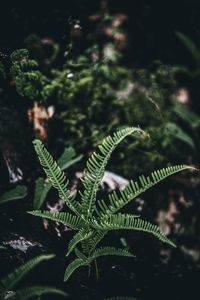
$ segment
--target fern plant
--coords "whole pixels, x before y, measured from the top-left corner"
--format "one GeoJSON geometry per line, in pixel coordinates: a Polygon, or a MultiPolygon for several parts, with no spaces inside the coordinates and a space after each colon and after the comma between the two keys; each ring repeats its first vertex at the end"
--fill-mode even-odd
{"type": "MultiPolygon", "coordinates": [[[[46,198],[48,193],[50,190],[52,186],[51,182],[48,182],[45,186],[45,179],[41,177],[40,177],[36,179],[35,184],[35,189],[33,203],[33,208],[36,209],[40,209],[46,198]]],[[[75,149],[71,147],[67,147],[59,158],[58,161],[58,165],[61,169],[63,171],[70,167],[70,166],[74,164],[82,159],[83,155],[80,155],[76,157],[74,157],[76,154],[75,149]]]]}
{"type": "Polygon", "coordinates": [[[40,255],[28,261],[28,262],[17,268],[15,270],[0,281],[0,299],[6,299],[8,298],[14,300],[19,300],[17,299],[23,300],[35,297],[37,296],[37,299],[40,299],[40,296],[44,294],[58,294],[62,296],[67,296],[67,294],[60,290],[56,288],[47,286],[34,286],[23,288],[19,290],[11,292],[11,293],[8,297],[8,292],[10,293],[10,291],[24,276],[38,264],[43,261],[51,259],[55,256],[53,255],[40,255]]]}
{"type": "Polygon", "coordinates": [[[125,214],[118,212],[121,209],[136,197],[169,176],[183,170],[191,167],[184,165],[178,165],[159,170],[152,172],[150,176],[145,177],[144,175],[140,176],[138,181],[132,181],[126,186],[124,190],[115,191],[108,195],[108,200],[107,202],[98,198],[97,192],[105,171],[106,166],[112,153],[120,142],[129,135],[136,134],[141,134],[145,133],[141,129],[133,127],[129,127],[116,132],[111,136],[105,138],[99,147],[99,151],[92,154],[87,163],[87,169],[84,173],[84,179],[82,179],[84,190],[71,195],[69,190],[67,189],[68,183],[64,174],[40,140],[34,140],[33,143],[41,164],[45,172],[52,184],[58,191],[59,197],[65,201],[67,206],[73,212],[39,211],[28,211],[31,215],[42,217],[59,222],[77,231],[68,245],[67,256],[74,250],[77,257],[73,262],[69,264],[65,272],[64,281],[68,279],[75,270],[81,266],[90,266],[93,261],[95,262],[97,279],[98,277],[98,270],[96,260],[99,256],[108,255],[116,255],[134,257],[129,251],[112,247],[104,247],[96,248],[99,243],[109,230],[114,230],[125,229],[143,231],[152,234],[163,242],[175,247],[175,244],[162,233],[158,226],[154,225],[149,222],[142,219],[137,215],[125,214]],[[82,248],[76,248],[80,242],[82,248]]]}
{"type": "Polygon", "coordinates": [[[10,57],[11,57],[12,65],[10,69],[10,72],[13,78],[16,82],[16,89],[19,95],[23,97],[27,97],[31,99],[32,100],[34,100],[38,98],[40,94],[40,90],[43,86],[49,82],[49,81],[46,76],[43,75],[38,69],[38,63],[34,60],[29,59],[29,53],[27,49],[18,49],[13,52],[10,57]]]}

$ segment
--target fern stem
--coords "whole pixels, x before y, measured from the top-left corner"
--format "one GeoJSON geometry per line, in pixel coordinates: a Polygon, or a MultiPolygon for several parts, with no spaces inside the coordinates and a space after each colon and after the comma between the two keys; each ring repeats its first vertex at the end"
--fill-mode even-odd
{"type": "Polygon", "coordinates": [[[96,274],[96,279],[98,282],[99,278],[99,274],[98,267],[97,260],[95,257],[94,261],[96,274]]]}

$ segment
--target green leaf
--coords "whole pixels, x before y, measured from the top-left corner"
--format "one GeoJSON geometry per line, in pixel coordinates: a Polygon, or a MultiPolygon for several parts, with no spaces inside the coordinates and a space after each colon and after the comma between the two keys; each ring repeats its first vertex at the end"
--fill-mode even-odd
{"type": "Polygon", "coordinates": [[[108,232],[109,231],[103,230],[96,230],[94,234],[90,240],[91,241],[89,247],[88,251],[91,253],[92,252],[96,249],[97,244],[101,241],[108,232]]]}
{"type": "Polygon", "coordinates": [[[61,170],[64,170],[68,168],[72,165],[80,161],[83,157],[82,153],[81,155],[80,155],[73,159],[65,162],[66,163],[60,164],[59,164],[61,168],[61,170]]]}
{"type": "Polygon", "coordinates": [[[106,216],[102,217],[99,221],[95,220],[91,221],[91,224],[94,228],[102,230],[117,230],[122,229],[143,231],[152,234],[157,237],[157,238],[163,242],[168,244],[174,247],[176,247],[176,246],[172,241],[167,238],[163,232],[161,232],[158,226],[150,223],[150,222],[143,220],[139,218],[135,218],[134,216],[128,214],[124,214],[118,213],[120,214],[110,216],[106,216]]]}
{"type": "Polygon", "coordinates": [[[24,300],[32,298],[38,296],[40,297],[41,296],[44,294],[55,294],[66,297],[68,294],[56,288],[48,286],[33,286],[25,288],[24,288],[15,292],[11,295],[10,294],[9,299],[14,300],[24,300]]]}
{"type": "Polygon", "coordinates": [[[183,105],[178,104],[174,107],[173,111],[181,118],[185,121],[191,126],[193,127],[197,127],[200,126],[200,117],[196,114],[183,106],[183,105]]]}
{"type": "Polygon", "coordinates": [[[128,127],[121,130],[115,133],[114,133],[113,137],[109,136],[104,139],[102,143],[99,147],[100,154],[95,152],[92,155],[89,159],[87,163],[87,170],[84,174],[84,180],[82,180],[83,186],[84,184],[85,189],[83,194],[81,194],[82,198],[82,211],[83,215],[87,216],[87,220],[91,216],[95,208],[96,196],[97,191],[105,172],[105,168],[110,158],[111,153],[112,153],[120,142],[126,137],[136,132],[143,133],[141,129],[134,127],[128,127]]]}
{"type": "MultiPolygon", "coordinates": [[[[65,272],[64,279],[64,281],[67,281],[74,271],[81,266],[86,266],[90,264],[93,260],[100,256],[109,255],[117,255],[130,257],[134,257],[135,256],[126,250],[122,249],[117,249],[113,247],[103,247],[101,248],[100,248],[95,251],[94,251],[93,255],[85,259],[83,258],[79,258],[74,260],[67,268],[65,272]]],[[[86,256],[77,255],[80,257],[84,257],[86,256]]],[[[78,249],[75,250],[78,251],[78,249]]]]}
{"type": "Polygon", "coordinates": [[[92,256],[88,258],[88,261],[91,262],[95,259],[101,256],[114,255],[121,256],[132,257],[136,257],[133,254],[126,250],[122,249],[118,249],[114,247],[101,247],[103,248],[96,249],[92,255],[92,256]]]}
{"type": "Polygon", "coordinates": [[[64,281],[67,281],[74,271],[81,266],[85,266],[89,264],[88,263],[87,260],[84,260],[80,258],[77,259],[75,259],[71,264],[70,263],[66,269],[64,277],[64,281]]]}
{"type": "Polygon", "coordinates": [[[91,231],[87,232],[89,231],[85,229],[81,229],[72,239],[69,243],[68,246],[68,251],[66,255],[67,257],[70,254],[79,242],[89,238],[92,236],[93,232],[91,231]]]}
{"type": "Polygon", "coordinates": [[[186,35],[178,31],[175,31],[176,36],[177,36],[188,50],[191,54],[196,63],[196,66],[199,67],[200,67],[200,52],[199,50],[193,41],[186,35]]]}
{"type": "MultiPolygon", "coordinates": [[[[76,154],[76,153],[73,147],[67,147],[69,148],[65,148],[64,151],[60,157],[57,162],[61,169],[62,170],[64,170],[70,166],[74,163],[75,163],[77,158],[73,159],[72,159],[76,154]]],[[[79,157],[79,161],[81,159],[82,155],[79,157]]]]}
{"type": "Polygon", "coordinates": [[[15,186],[17,187],[9,191],[4,193],[0,198],[0,203],[3,203],[18,199],[21,199],[27,196],[27,187],[23,185],[17,185],[19,186],[15,186]]]}
{"type": "MultiPolygon", "coordinates": [[[[191,167],[186,165],[176,165],[170,167],[157,170],[151,173],[151,176],[144,177],[146,176],[142,175],[139,177],[139,181],[132,181],[127,185],[126,186],[124,190],[119,189],[120,195],[122,197],[119,197],[116,191],[108,195],[109,199],[109,204],[106,204],[103,200],[99,200],[98,203],[99,209],[95,206],[95,210],[100,218],[101,218],[101,216],[111,215],[117,212],[131,201],[153,186],[157,184],[166,178],[178,172],[188,169],[195,169],[191,167]]],[[[138,216],[133,216],[136,217],[138,216]]]]}
{"type": "Polygon", "coordinates": [[[38,264],[42,261],[51,259],[56,256],[54,255],[40,255],[28,261],[28,262],[17,268],[15,270],[0,281],[0,293],[3,293],[13,288],[26,274],[38,264]]]}
{"type": "Polygon", "coordinates": [[[61,169],[63,165],[71,160],[76,154],[76,153],[73,147],[67,147],[69,148],[65,148],[62,154],[59,158],[57,162],[60,167],[61,169]]]}
{"type": "MultiPolygon", "coordinates": [[[[35,210],[39,210],[44,202],[48,193],[50,190],[52,186],[51,182],[46,183],[46,186],[45,183],[45,179],[44,179],[41,177],[40,177],[36,180],[35,185],[35,192],[33,202],[33,206],[35,210]]],[[[71,158],[75,156],[75,150],[71,147],[67,148],[65,148],[64,152],[58,160],[58,164],[60,167],[62,171],[66,169],[80,160],[80,159],[84,156],[80,155],[74,159],[71,158]]]]}
{"type": "Polygon", "coordinates": [[[41,177],[40,177],[36,180],[35,185],[35,190],[33,202],[33,208],[36,210],[40,209],[44,201],[45,200],[48,193],[52,186],[50,182],[48,182],[45,186],[45,179],[41,177]]]}
{"type": "Polygon", "coordinates": [[[59,196],[59,197],[65,201],[68,207],[78,215],[80,215],[80,209],[79,202],[75,201],[75,196],[76,195],[72,196],[67,188],[68,184],[68,182],[64,173],[53,159],[51,155],[44,146],[40,140],[34,140],[33,142],[35,149],[35,150],[38,155],[41,164],[47,176],[54,188],[58,190],[59,196]]]}
{"type": "Polygon", "coordinates": [[[186,133],[176,124],[171,122],[167,122],[166,124],[166,128],[169,135],[173,136],[173,137],[182,141],[186,143],[194,149],[196,148],[194,143],[191,137],[186,133]]]}
{"type": "Polygon", "coordinates": [[[87,259],[87,257],[79,250],[77,249],[79,248],[75,248],[75,253],[77,257],[83,259],[85,262],[87,259]]]}
{"type": "Polygon", "coordinates": [[[83,229],[87,225],[80,217],[73,215],[69,213],[53,211],[45,211],[37,210],[35,211],[29,211],[26,213],[32,214],[32,215],[41,217],[52,220],[53,221],[59,222],[63,224],[68,227],[73,228],[71,229],[78,230],[83,229]]]}

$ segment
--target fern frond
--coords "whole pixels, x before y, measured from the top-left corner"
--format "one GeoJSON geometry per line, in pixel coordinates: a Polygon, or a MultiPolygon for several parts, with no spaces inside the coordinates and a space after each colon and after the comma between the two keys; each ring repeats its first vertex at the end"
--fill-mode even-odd
{"type": "Polygon", "coordinates": [[[109,204],[107,205],[103,200],[99,200],[98,203],[100,209],[95,208],[95,210],[99,216],[104,215],[111,215],[115,213],[126,205],[135,198],[150,188],[163,180],[168,177],[176,173],[187,169],[191,169],[192,167],[185,165],[177,165],[166,168],[165,168],[152,172],[151,175],[146,177],[143,175],[139,177],[139,181],[133,182],[135,181],[131,181],[130,184],[126,185],[125,189],[123,190],[119,189],[119,191],[121,195],[121,197],[117,195],[116,191],[115,191],[108,196],[109,198],[109,204]]]}
{"type": "Polygon", "coordinates": [[[28,59],[29,55],[29,51],[26,49],[18,49],[14,51],[13,51],[10,56],[11,60],[13,63],[18,62],[19,62],[23,59],[25,58],[28,59]]]}
{"type": "Polygon", "coordinates": [[[87,259],[87,257],[79,250],[77,249],[79,248],[75,248],[75,253],[77,257],[82,259],[86,261],[87,259]]]}
{"type": "Polygon", "coordinates": [[[7,192],[6,192],[1,196],[0,197],[0,203],[3,203],[18,199],[21,199],[27,196],[27,187],[22,185],[17,185],[19,186],[15,186],[17,187],[13,189],[7,192]]]}
{"type": "Polygon", "coordinates": [[[91,238],[91,237],[93,233],[92,231],[89,231],[85,229],[81,229],[72,239],[69,243],[68,246],[68,251],[66,255],[67,256],[68,256],[79,242],[89,238],[91,238]]]}
{"type": "Polygon", "coordinates": [[[168,244],[174,247],[176,247],[176,246],[172,241],[168,239],[162,231],[160,231],[159,227],[156,225],[152,224],[149,222],[139,218],[135,218],[134,216],[128,214],[124,214],[118,213],[120,214],[109,216],[105,216],[100,219],[99,222],[94,219],[91,225],[95,228],[103,230],[103,229],[107,230],[111,230],[128,229],[142,231],[153,234],[155,236],[160,240],[163,242],[168,244]]]}
{"type": "Polygon", "coordinates": [[[117,297],[105,298],[103,299],[105,300],[138,300],[134,297],[129,297],[119,296],[115,296],[117,297]]]}
{"type": "Polygon", "coordinates": [[[26,71],[32,69],[38,69],[39,65],[38,62],[37,62],[34,60],[29,59],[27,60],[21,60],[19,63],[20,66],[23,71],[26,71]]]}
{"type": "Polygon", "coordinates": [[[90,256],[90,252],[91,254],[95,249],[97,245],[103,238],[107,233],[107,231],[105,230],[96,230],[94,231],[93,232],[93,236],[91,238],[83,240],[84,241],[81,241],[82,248],[84,253],[88,253],[90,256]]]}
{"type": "Polygon", "coordinates": [[[57,294],[65,297],[69,295],[66,293],[56,288],[48,286],[33,286],[25,288],[24,288],[15,292],[11,295],[9,295],[9,299],[14,300],[24,300],[32,298],[36,296],[41,296],[44,294],[57,294]]]}
{"type": "Polygon", "coordinates": [[[53,211],[43,211],[37,210],[35,211],[28,211],[29,215],[30,214],[52,220],[53,221],[59,222],[65,225],[66,226],[71,228],[75,230],[79,230],[85,227],[86,227],[86,225],[82,219],[78,216],[73,215],[69,213],[53,211]]]}
{"type": "Polygon", "coordinates": [[[97,244],[102,240],[107,233],[109,231],[103,230],[96,230],[95,234],[94,235],[91,239],[90,247],[89,249],[89,253],[90,253],[95,249],[96,249],[97,244]]]}
{"type": "Polygon", "coordinates": [[[112,153],[119,143],[127,136],[136,132],[140,133],[144,132],[141,129],[133,127],[129,127],[115,133],[114,133],[113,137],[109,136],[104,139],[102,143],[99,147],[99,152],[101,153],[94,152],[87,162],[87,170],[84,175],[84,180],[82,180],[83,186],[84,184],[85,189],[82,195],[82,211],[83,215],[87,216],[87,220],[91,216],[94,210],[96,198],[96,194],[99,186],[103,177],[105,170],[105,168],[112,153]]]}
{"type": "Polygon", "coordinates": [[[95,250],[93,254],[88,258],[88,262],[90,263],[95,259],[101,256],[116,255],[121,256],[132,257],[136,257],[133,254],[128,251],[123,249],[119,249],[114,247],[103,247],[95,250]]]}
{"type": "Polygon", "coordinates": [[[52,184],[54,188],[58,190],[59,196],[59,197],[65,201],[68,207],[78,215],[80,215],[80,207],[79,202],[75,201],[75,196],[71,196],[69,190],[67,189],[68,183],[64,174],[64,173],[53,159],[51,155],[44,146],[40,140],[34,140],[33,142],[35,150],[38,155],[41,164],[48,178],[52,184]]]}
{"type": "Polygon", "coordinates": [[[81,266],[85,266],[90,265],[92,261],[96,259],[97,257],[107,255],[115,255],[131,257],[135,257],[135,256],[126,250],[122,249],[118,249],[113,247],[101,247],[103,248],[96,249],[92,255],[88,257],[88,258],[81,253],[77,248],[75,248],[76,250],[77,256],[80,258],[75,259],[67,268],[65,272],[64,279],[64,281],[67,281],[68,279],[75,270],[81,266]]]}
{"type": "MultiPolygon", "coordinates": [[[[45,185],[44,186],[45,179],[41,177],[39,177],[35,182],[35,190],[33,202],[33,206],[34,210],[39,210],[41,207],[46,197],[52,186],[51,182],[49,182],[45,185]]],[[[60,157],[57,162],[61,170],[62,171],[66,169],[75,163],[81,160],[82,159],[82,155],[80,155],[77,157],[73,159],[72,159],[75,155],[76,154],[74,149],[71,147],[67,147],[69,148],[66,148],[60,157]]]]}
{"type": "Polygon", "coordinates": [[[64,277],[64,281],[67,281],[73,272],[78,268],[82,266],[86,266],[90,263],[87,262],[89,261],[79,258],[77,259],[75,259],[71,264],[70,263],[66,269],[64,277]]]}
{"type": "Polygon", "coordinates": [[[88,254],[86,253],[90,253],[90,250],[92,246],[92,239],[89,239],[81,241],[81,245],[82,247],[83,253],[88,254]]]}
{"type": "Polygon", "coordinates": [[[0,294],[2,294],[6,291],[11,289],[33,268],[39,263],[42,261],[51,259],[56,256],[54,255],[41,255],[39,256],[34,258],[30,260],[29,261],[18,268],[15,269],[15,270],[0,281],[0,294]]]}

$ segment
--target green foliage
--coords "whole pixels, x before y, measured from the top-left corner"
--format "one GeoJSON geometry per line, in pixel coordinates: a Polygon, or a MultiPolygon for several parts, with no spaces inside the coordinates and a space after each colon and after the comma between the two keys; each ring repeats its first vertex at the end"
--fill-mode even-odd
{"type": "Polygon", "coordinates": [[[15,186],[17,187],[9,191],[4,193],[4,194],[0,196],[0,204],[14,200],[19,199],[21,199],[27,196],[27,187],[22,185],[17,185],[19,186],[15,186]]]}
{"type": "Polygon", "coordinates": [[[117,249],[113,247],[103,247],[94,251],[93,254],[88,257],[84,256],[83,253],[82,253],[76,249],[75,248],[76,251],[75,252],[78,257],[78,258],[74,260],[71,264],[69,264],[65,272],[64,279],[64,281],[67,281],[73,272],[78,268],[82,266],[88,266],[90,265],[92,261],[101,256],[107,255],[105,256],[113,255],[130,257],[134,257],[135,256],[126,250],[121,249],[117,249]]]}
{"type": "Polygon", "coordinates": [[[29,55],[29,53],[27,49],[20,49],[16,50],[13,52],[12,53],[10,56],[11,59],[13,63],[18,62],[19,62],[23,59],[27,59],[29,55]]]}
{"type": "MultiPolygon", "coordinates": [[[[11,70],[16,81],[16,87],[19,94],[32,99],[36,99],[41,103],[54,104],[56,108],[55,118],[61,125],[57,138],[64,144],[63,136],[67,135],[69,144],[82,153],[86,154],[92,151],[108,135],[114,130],[122,129],[122,125],[131,126],[132,122],[139,124],[151,134],[151,140],[145,140],[140,144],[136,140],[127,147],[125,155],[129,158],[122,167],[113,162],[114,172],[120,172],[123,176],[131,178],[135,173],[139,173],[141,162],[150,171],[154,167],[159,168],[168,161],[175,163],[177,155],[180,159],[180,163],[186,159],[186,155],[191,151],[191,147],[195,152],[194,132],[184,128],[180,124],[183,118],[173,110],[176,105],[171,99],[178,87],[175,78],[176,68],[163,65],[160,61],[156,61],[147,69],[132,70],[126,66],[121,66],[119,61],[120,53],[115,49],[114,44],[109,43],[102,49],[99,44],[94,44],[79,56],[66,54],[66,60],[60,69],[51,68],[48,78],[40,72],[36,62],[28,58],[28,53],[20,54],[20,50],[14,55],[13,64],[11,70]],[[137,160],[133,163],[131,152],[136,149],[137,160]],[[187,153],[183,154],[182,148],[185,144],[187,153]],[[176,130],[171,124],[175,124],[176,130]],[[178,130],[179,134],[173,134],[178,130]]],[[[116,159],[118,161],[123,158],[123,154],[119,154],[116,159]]]]}
{"type": "Polygon", "coordinates": [[[185,142],[189,145],[194,149],[195,147],[195,145],[191,137],[186,133],[178,126],[175,123],[169,122],[166,125],[166,129],[168,134],[175,138],[185,142]]]}
{"type": "Polygon", "coordinates": [[[192,56],[195,62],[197,68],[200,68],[200,52],[199,50],[193,41],[185,34],[179,31],[175,31],[176,36],[180,39],[180,40],[190,53],[192,56]]]}
{"type": "Polygon", "coordinates": [[[191,39],[185,34],[181,32],[177,31],[175,31],[176,36],[178,37],[184,46],[188,51],[191,55],[191,57],[194,63],[194,68],[189,67],[185,65],[181,65],[175,66],[173,68],[176,72],[180,72],[184,73],[189,76],[192,80],[198,79],[200,75],[200,52],[194,41],[191,39]]]}
{"type": "Polygon", "coordinates": [[[183,105],[178,104],[176,105],[175,105],[174,109],[173,109],[176,114],[183,120],[188,123],[191,127],[195,128],[200,126],[200,117],[195,113],[184,107],[183,105]]]}
{"type": "MultiPolygon", "coordinates": [[[[28,261],[28,262],[17,268],[15,270],[0,281],[0,295],[1,299],[6,299],[6,292],[11,290],[22,278],[38,264],[43,261],[51,259],[55,256],[53,255],[40,255],[28,261]]],[[[15,292],[9,296],[9,298],[15,300],[19,300],[17,299],[23,300],[31,298],[34,296],[39,296],[43,294],[49,293],[53,293],[63,295],[61,296],[65,296],[67,295],[63,292],[55,288],[49,287],[33,286],[35,287],[32,287],[24,288],[15,292]]]]}
{"type": "Polygon", "coordinates": [[[106,298],[103,300],[138,300],[134,297],[130,297],[116,296],[117,297],[106,298]]]}
{"type": "Polygon", "coordinates": [[[131,253],[126,250],[109,247],[104,247],[96,249],[97,244],[100,242],[109,230],[127,229],[143,231],[152,234],[163,242],[175,247],[175,244],[164,235],[157,226],[141,219],[138,215],[124,214],[117,212],[136,197],[167,177],[180,171],[190,168],[189,166],[181,165],[170,167],[152,172],[150,177],[140,176],[139,181],[131,182],[123,191],[119,189],[120,198],[115,191],[109,195],[107,204],[104,200],[98,200],[98,189],[104,174],[106,166],[112,153],[119,144],[128,136],[136,133],[141,135],[145,133],[141,129],[133,127],[127,127],[105,138],[99,147],[99,151],[92,154],[86,165],[87,169],[84,173],[84,178],[82,181],[84,190],[79,192],[72,196],[67,188],[68,182],[64,174],[56,162],[44,146],[41,141],[35,140],[33,143],[41,164],[48,178],[52,184],[58,191],[59,197],[65,201],[67,205],[72,211],[71,213],[44,211],[33,211],[29,213],[35,216],[45,217],[45,218],[62,223],[71,228],[78,231],[69,243],[68,247],[67,256],[74,250],[77,257],[66,269],[64,279],[66,281],[76,269],[82,266],[88,266],[100,256],[105,255],[117,255],[135,257],[131,253]],[[79,242],[83,248],[81,252],[77,247],[79,242]]]}
{"type": "Polygon", "coordinates": [[[18,291],[17,291],[13,294],[9,295],[9,299],[14,300],[24,300],[32,298],[37,296],[37,299],[40,299],[40,295],[41,296],[45,294],[54,294],[66,297],[67,295],[67,294],[60,290],[56,288],[48,286],[31,286],[33,287],[24,288],[18,291]]]}
{"type": "MultiPolygon", "coordinates": [[[[41,177],[39,177],[35,182],[35,190],[33,202],[33,208],[37,210],[40,209],[46,198],[48,193],[50,190],[52,186],[51,182],[49,182],[45,184],[45,179],[41,177]]],[[[71,147],[67,147],[69,148],[65,148],[65,149],[61,156],[58,160],[58,164],[62,171],[67,169],[68,168],[72,165],[81,160],[82,156],[83,155],[80,155],[74,158],[75,154],[76,156],[75,150],[71,147]]]]}
{"type": "Polygon", "coordinates": [[[15,50],[11,55],[12,67],[11,65],[10,72],[12,76],[16,81],[16,89],[19,95],[23,97],[27,97],[31,99],[31,100],[35,100],[39,98],[40,96],[40,91],[44,85],[48,83],[48,81],[47,77],[43,75],[39,70],[38,72],[38,63],[34,60],[27,59],[29,55],[28,50],[24,49],[18,49],[20,50],[15,50]]]}

